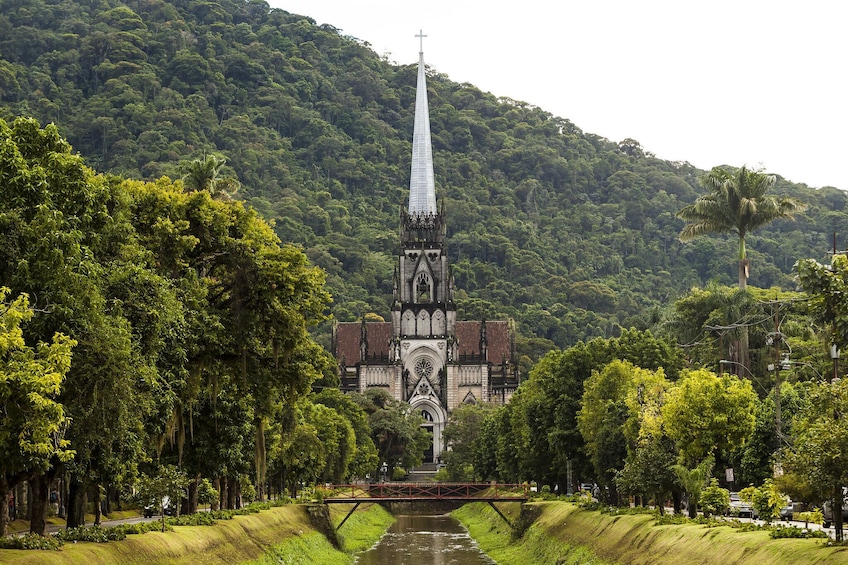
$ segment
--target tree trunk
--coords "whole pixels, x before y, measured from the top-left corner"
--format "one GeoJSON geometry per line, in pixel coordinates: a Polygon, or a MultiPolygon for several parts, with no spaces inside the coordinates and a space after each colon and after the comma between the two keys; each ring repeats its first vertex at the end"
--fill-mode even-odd
{"type": "MultiPolygon", "coordinates": [[[[112,498],[115,493],[115,489],[110,486],[105,489],[105,496],[103,506],[104,510],[103,511],[107,517],[111,514],[112,510],[112,498]]],[[[117,507],[120,508],[120,506],[117,507]]]]}
{"type": "Polygon", "coordinates": [[[44,537],[46,530],[46,517],[48,502],[49,481],[45,475],[39,473],[29,480],[30,492],[30,498],[32,502],[30,522],[30,532],[44,537]]]}
{"type": "Polygon", "coordinates": [[[85,485],[71,474],[69,481],[69,487],[67,507],[67,527],[72,528],[85,525],[85,485]]]}
{"type": "Polygon", "coordinates": [[[260,502],[265,502],[265,494],[264,489],[267,466],[267,461],[265,441],[265,419],[261,416],[256,423],[256,436],[255,459],[257,500],[260,502]]]}
{"type": "Polygon", "coordinates": [[[213,487],[219,494],[219,499],[212,502],[211,506],[211,510],[216,511],[221,508],[220,500],[221,488],[222,488],[220,479],[216,476],[213,480],[213,487]]]}
{"type": "Polygon", "coordinates": [[[228,477],[227,482],[228,500],[227,498],[228,509],[236,509],[240,508],[239,499],[239,491],[238,478],[234,477],[228,477]]]}
{"type": "Polygon", "coordinates": [[[9,503],[9,495],[11,490],[6,477],[5,466],[0,465],[0,538],[6,536],[9,519],[8,513],[9,503]]]}
{"type": "Polygon", "coordinates": [[[681,495],[679,491],[673,490],[672,493],[672,497],[673,509],[675,514],[681,514],[682,508],[681,499],[681,495]]]}
{"type": "Polygon", "coordinates": [[[835,537],[837,542],[841,542],[843,539],[843,494],[841,485],[837,484],[834,486],[833,497],[833,503],[832,507],[833,511],[833,520],[835,532],[835,537]]]}
{"type": "MultiPolygon", "coordinates": [[[[748,378],[747,372],[749,365],[749,345],[748,330],[746,326],[740,329],[740,336],[738,342],[738,361],[742,366],[736,366],[736,372],[738,377],[743,379],[748,378]]],[[[739,260],[738,264],[739,290],[745,291],[747,287],[747,280],[749,273],[749,261],[745,256],[745,243],[742,237],[740,241],[739,260]]]]}
{"type": "MultiPolygon", "coordinates": [[[[26,520],[30,520],[32,516],[32,497],[31,488],[29,484],[27,478],[27,482],[23,482],[20,486],[20,489],[22,493],[21,500],[25,502],[25,507],[22,503],[21,507],[24,511],[24,516],[22,517],[26,520]]],[[[18,516],[20,519],[20,510],[18,510],[18,516]]]]}
{"type": "Polygon", "coordinates": [[[98,483],[93,486],[94,500],[94,525],[99,527],[101,525],[102,515],[102,492],[101,487],[98,483]]]}
{"type": "Polygon", "coordinates": [[[198,510],[198,484],[200,479],[200,475],[198,475],[189,483],[187,497],[187,503],[183,513],[186,514],[195,514],[198,510]]]}
{"type": "Polygon", "coordinates": [[[227,484],[226,477],[221,477],[217,479],[219,482],[219,505],[221,510],[227,509],[226,503],[228,499],[227,484]]]}

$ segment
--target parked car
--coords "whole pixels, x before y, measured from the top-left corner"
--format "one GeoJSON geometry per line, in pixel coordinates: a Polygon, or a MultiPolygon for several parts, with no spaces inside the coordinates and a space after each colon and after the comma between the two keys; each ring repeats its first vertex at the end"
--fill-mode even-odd
{"type": "Polygon", "coordinates": [[[780,509],[780,520],[786,521],[793,520],[794,514],[805,511],[805,504],[798,502],[791,502],[780,509]]]}
{"type": "MultiPolygon", "coordinates": [[[[833,523],[833,513],[832,504],[829,502],[825,502],[822,509],[824,520],[822,524],[824,528],[829,528],[833,523]]],[[[844,525],[848,523],[848,505],[843,501],[842,514],[842,520],[844,525]]]]}
{"type": "Polygon", "coordinates": [[[743,501],[739,496],[738,492],[730,492],[730,507],[729,505],[728,515],[736,517],[741,517],[756,518],[758,517],[756,512],[750,503],[743,501]]]}
{"type": "MultiPolygon", "coordinates": [[[[143,517],[148,518],[160,515],[160,508],[158,504],[148,504],[143,509],[143,517]]],[[[164,515],[169,516],[176,516],[177,506],[171,503],[169,497],[165,497],[163,500],[164,515]]]]}

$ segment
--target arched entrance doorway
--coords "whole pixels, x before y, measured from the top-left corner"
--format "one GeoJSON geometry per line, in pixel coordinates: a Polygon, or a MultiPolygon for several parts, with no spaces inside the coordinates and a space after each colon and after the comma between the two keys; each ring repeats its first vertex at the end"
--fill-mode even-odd
{"type": "Polygon", "coordinates": [[[423,463],[438,463],[443,449],[442,435],[447,419],[447,415],[443,408],[438,404],[429,399],[421,399],[417,402],[413,399],[411,405],[412,409],[420,414],[424,420],[422,427],[427,431],[430,436],[430,443],[424,455],[423,463]]]}

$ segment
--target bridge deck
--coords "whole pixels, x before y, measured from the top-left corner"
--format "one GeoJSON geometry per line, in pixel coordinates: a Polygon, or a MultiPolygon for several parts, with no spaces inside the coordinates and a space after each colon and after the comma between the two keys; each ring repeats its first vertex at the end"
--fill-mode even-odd
{"type": "Polygon", "coordinates": [[[506,516],[495,506],[494,502],[519,502],[523,504],[528,500],[528,490],[526,485],[500,485],[492,483],[379,483],[375,484],[347,485],[326,485],[325,489],[337,495],[328,495],[322,500],[326,504],[354,504],[336,529],[339,530],[356,509],[364,503],[406,502],[404,503],[441,501],[462,502],[486,502],[495,510],[508,525],[513,526],[506,516]]]}
{"type": "Polygon", "coordinates": [[[415,497],[391,496],[385,497],[362,496],[358,497],[338,497],[326,498],[322,501],[327,504],[373,503],[388,502],[412,502],[435,501],[466,502],[525,502],[529,499],[525,496],[514,496],[510,497],[502,496],[498,497],[482,496],[469,496],[465,497],[457,496],[427,497],[419,496],[415,497]]]}
{"type": "Polygon", "coordinates": [[[430,500],[498,502],[513,502],[526,501],[528,497],[526,485],[502,485],[486,483],[378,483],[374,484],[350,485],[330,485],[326,488],[336,495],[325,497],[324,502],[329,503],[382,502],[386,501],[401,502],[408,502],[430,500]]]}

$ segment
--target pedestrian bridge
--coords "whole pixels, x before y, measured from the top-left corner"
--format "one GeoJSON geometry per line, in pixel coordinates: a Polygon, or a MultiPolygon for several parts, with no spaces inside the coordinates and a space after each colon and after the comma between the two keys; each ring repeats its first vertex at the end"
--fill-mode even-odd
{"type": "Polygon", "coordinates": [[[438,501],[461,502],[486,502],[510,525],[509,521],[495,505],[496,502],[513,502],[523,503],[528,500],[529,489],[527,485],[487,483],[383,483],[342,485],[326,485],[325,490],[331,493],[322,500],[326,504],[355,504],[336,529],[339,529],[361,503],[409,503],[438,501]]]}

